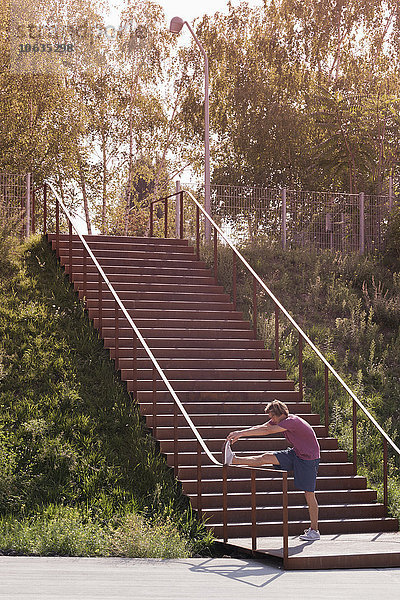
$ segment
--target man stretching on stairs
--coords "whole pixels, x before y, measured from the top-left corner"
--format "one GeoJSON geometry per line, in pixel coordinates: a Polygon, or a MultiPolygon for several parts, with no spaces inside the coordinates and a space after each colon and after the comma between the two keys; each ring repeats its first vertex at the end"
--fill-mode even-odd
{"type": "Polygon", "coordinates": [[[259,466],[272,465],[277,469],[294,472],[294,484],[296,488],[304,491],[309,511],[311,526],[299,537],[304,540],[313,541],[320,539],[318,528],[318,506],[315,494],[316,480],[320,458],[320,448],[314,430],[306,421],[295,415],[289,415],[288,407],[278,400],[274,400],[266,406],[265,411],[269,416],[270,420],[264,424],[244,430],[232,432],[228,435],[224,447],[224,464],[243,465],[255,467],[259,466]],[[231,447],[239,438],[275,434],[280,432],[284,434],[292,448],[283,451],[269,452],[257,456],[239,457],[232,452],[231,447]]]}

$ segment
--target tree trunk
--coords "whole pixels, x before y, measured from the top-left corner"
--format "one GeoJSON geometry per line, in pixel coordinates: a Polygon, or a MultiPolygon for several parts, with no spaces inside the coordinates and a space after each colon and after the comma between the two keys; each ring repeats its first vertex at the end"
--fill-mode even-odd
{"type": "Polygon", "coordinates": [[[92,230],[90,217],[86,189],[86,184],[84,175],[81,161],[79,159],[79,171],[82,193],[83,197],[84,209],[85,217],[89,236],[90,235],[92,234],[92,230]]]}
{"type": "Polygon", "coordinates": [[[102,137],[102,149],[103,165],[102,198],[102,225],[101,230],[104,235],[106,232],[106,214],[107,192],[107,170],[106,157],[107,159],[106,150],[106,140],[103,132],[102,137]]]}

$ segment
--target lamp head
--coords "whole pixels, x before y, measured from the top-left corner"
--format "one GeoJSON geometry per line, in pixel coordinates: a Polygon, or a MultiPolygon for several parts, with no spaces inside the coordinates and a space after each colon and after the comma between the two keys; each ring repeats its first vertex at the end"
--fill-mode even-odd
{"type": "Polygon", "coordinates": [[[184,24],[184,20],[179,17],[173,17],[170,23],[170,32],[175,34],[179,34],[184,24]]]}

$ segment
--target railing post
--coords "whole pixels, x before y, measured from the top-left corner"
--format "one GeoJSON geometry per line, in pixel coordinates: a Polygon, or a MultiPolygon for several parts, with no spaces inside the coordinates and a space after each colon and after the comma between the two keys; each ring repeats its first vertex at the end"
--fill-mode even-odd
{"type": "Polygon", "coordinates": [[[68,268],[68,272],[70,276],[70,280],[72,277],[72,224],[70,220],[69,223],[68,239],[69,243],[69,255],[68,268]]]}
{"type": "Polygon", "coordinates": [[[389,176],[389,210],[390,212],[393,208],[393,172],[392,170],[389,176]]]}
{"type": "Polygon", "coordinates": [[[184,235],[184,210],[183,195],[183,191],[181,191],[179,195],[180,207],[180,218],[179,235],[180,239],[183,239],[184,235]]]}
{"type": "Polygon", "coordinates": [[[164,204],[164,237],[167,238],[168,236],[168,199],[165,199],[164,204]]]}
{"type": "Polygon", "coordinates": [[[99,314],[98,316],[99,330],[99,334],[101,338],[102,336],[102,278],[100,272],[98,272],[98,310],[99,314]]]}
{"type": "Polygon", "coordinates": [[[388,446],[386,438],[384,438],[383,441],[384,446],[383,459],[383,477],[384,499],[384,504],[386,511],[388,507],[388,446]]]}
{"type": "Polygon", "coordinates": [[[357,405],[354,399],[353,400],[353,467],[354,475],[358,474],[357,473],[357,405]]]}
{"type": "Polygon", "coordinates": [[[134,331],[133,332],[133,378],[134,376],[133,383],[133,388],[135,393],[136,393],[138,388],[137,383],[137,361],[138,339],[134,331]]]}
{"type": "Polygon", "coordinates": [[[181,204],[179,200],[180,200],[180,182],[178,179],[175,183],[175,189],[176,193],[175,200],[175,235],[176,239],[181,237],[180,232],[180,220],[181,204]]]}
{"type": "Polygon", "coordinates": [[[214,229],[214,277],[216,282],[217,282],[218,272],[218,259],[217,240],[217,231],[218,230],[214,229]]]}
{"type": "Polygon", "coordinates": [[[86,306],[87,290],[87,253],[86,248],[87,247],[83,246],[83,301],[86,306]]]}
{"type": "Polygon", "coordinates": [[[299,333],[299,392],[300,400],[302,403],[303,399],[303,338],[301,333],[299,333]]]}
{"type": "Polygon", "coordinates": [[[253,554],[257,549],[257,529],[256,506],[256,476],[255,469],[251,469],[251,516],[252,522],[251,526],[252,548],[253,554]]]}
{"type": "Polygon", "coordinates": [[[253,275],[253,331],[254,337],[256,340],[257,336],[257,281],[255,277],[253,275]]]}
{"type": "Polygon", "coordinates": [[[44,183],[43,190],[43,234],[46,235],[47,233],[47,183],[44,183]]]}
{"type": "Polygon", "coordinates": [[[36,203],[36,196],[35,191],[36,190],[32,189],[32,234],[35,234],[35,225],[36,225],[35,221],[36,203]]]}
{"type": "Polygon", "coordinates": [[[326,434],[328,437],[329,433],[329,371],[327,366],[325,364],[325,376],[324,374],[325,380],[325,424],[326,434]]]}
{"type": "Polygon", "coordinates": [[[279,369],[279,341],[280,343],[279,336],[279,315],[280,311],[279,307],[275,304],[275,369],[279,369]]]}
{"type": "Polygon", "coordinates": [[[200,516],[202,512],[202,497],[201,474],[201,446],[199,440],[197,443],[197,510],[199,514],[200,516]]]}
{"type": "Polygon", "coordinates": [[[288,558],[289,554],[288,549],[288,537],[289,533],[288,520],[288,487],[287,472],[283,472],[282,477],[283,506],[283,564],[286,569],[288,562],[288,558]]]}
{"type": "Polygon", "coordinates": [[[237,259],[236,254],[237,253],[233,252],[233,305],[235,312],[237,308],[237,259]]]}
{"type": "Polygon", "coordinates": [[[364,191],[359,194],[359,248],[359,252],[361,255],[364,254],[365,248],[365,201],[364,191]]]}
{"type": "Polygon", "coordinates": [[[222,467],[223,473],[223,537],[224,543],[227,543],[228,539],[227,520],[227,473],[228,467],[229,466],[225,465],[222,467]]]}
{"type": "Polygon", "coordinates": [[[56,249],[58,253],[59,251],[59,235],[60,231],[59,214],[59,202],[57,198],[56,199],[56,249]]]}
{"type": "Polygon", "coordinates": [[[152,421],[153,429],[153,436],[156,437],[157,433],[157,417],[156,396],[156,384],[157,386],[156,369],[153,363],[152,376],[152,395],[153,417],[153,423],[152,421]]]}
{"type": "Polygon", "coordinates": [[[119,307],[117,301],[115,304],[114,318],[115,324],[114,329],[115,353],[114,351],[115,357],[114,355],[116,369],[119,370],[119,307]]]}
{"type": "Polygon", "coordinates": [[[282,191],[281,195],[282,201],[282,246],[284,250],[286,249],[287,239],[287,207],[286,200],[287,192],[286,188],[283,188],[282,191]]]}
{"type": "Polygon", "coordinates": [[[26,221],[26,237],[29,237],[31,232],[31,173],[27,173],[26,176],[26,215],[25,213],[26,221]]]}
{"type": "Polygon", "coordinates": [[[150,202],[150,222],[149,237],[153,237],[153,202],[150,202]]]}
{"type": "Polygon", "coordinates": [[[176,403],[174,399],[173,401],[174,413],[174,418],[173,416],[174,422],[174,467],[175,475],[178,476],[178,408],[176,403]]]}
{"type": "Polygon", "coordinates": [[[200,260],[200,211],[198,206],[196,206],[196,256],[197,260],[200,260]]]}

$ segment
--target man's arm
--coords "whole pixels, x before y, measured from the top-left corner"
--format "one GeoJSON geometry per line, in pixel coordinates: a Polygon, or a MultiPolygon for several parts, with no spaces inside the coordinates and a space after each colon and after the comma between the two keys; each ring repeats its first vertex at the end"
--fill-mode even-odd
{"type": "Polygon", "coordinates": [[[278,425],[271,424],[267,423],[249,428],[245,430],[236,431],[232,432],[227,436],[227,440],[233,445],[238,439],[242,437],[261,436],[268,435],[285,431],[286,430],[278,425]]]}

